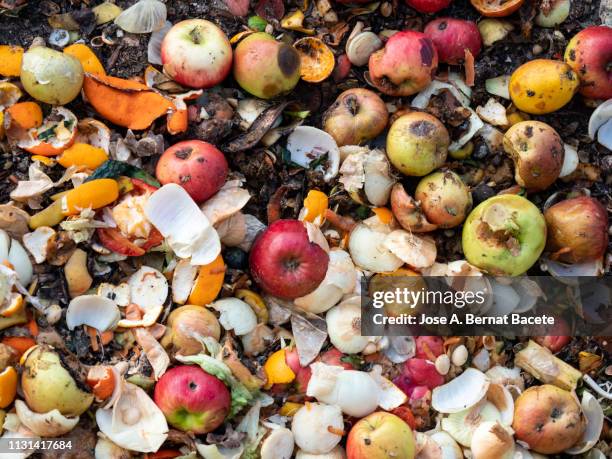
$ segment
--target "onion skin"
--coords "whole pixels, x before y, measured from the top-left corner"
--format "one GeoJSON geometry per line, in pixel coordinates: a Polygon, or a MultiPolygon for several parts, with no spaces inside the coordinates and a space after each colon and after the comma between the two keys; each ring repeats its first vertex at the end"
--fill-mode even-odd
{"type": "Polygon", "coordinates": [[[601,258],[605,252],[608,244],[608,220],[606,210],[595,198],[583,196],[562,201],[550,207],[544,214],[548,229],[547,250],[558,253],[557,260],[569,263],[580,263],[601,258]]]}
{"type": "Polygon", "coordinates": [[[202,343],[196,339],[194,335],[198,334],[203,337],[212,337],[217,341],[220,339],[221,329],[217,319],[206,307],[191,305],[186,305],[176,309],[169,315],[165,334],[161,341],[162,345],[167,348],[171,348],[179,352],[183,355],[193,355],[202,351],[202,343]]]}

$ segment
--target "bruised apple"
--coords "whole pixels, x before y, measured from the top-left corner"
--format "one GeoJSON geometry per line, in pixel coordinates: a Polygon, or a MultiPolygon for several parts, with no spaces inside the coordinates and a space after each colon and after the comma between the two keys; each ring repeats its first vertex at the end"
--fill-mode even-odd
{"type": "Polygon", "coordinates": [[[224,185],[228,172],[228,164],[223,153],[211,144],[198,140],[181,141],[167,149],[162,155],[156,167],[156,177],[162,184],[175,183],[183,187],[196,202],[202,202],[214,195],[224,185]]]}
{"type": "Polygon", "coordinates": [[[441,172],[435,172],[423,178],[417,186],[415,193],[416,200],[420,202],[422,210],[427,218],[428,221],[436,225],[440,228],[450,228],[455,227],[462,223],[472,208],[472,198],[468,188],[457,174],[451,171],[445,171],[441,172]]]}
{"type": "Polygon", "coordinates": [[[488,199],[479,204],[468,216],[463,227],[462,240],[462,248],[468,262],[477,267],[494,275],[517,276],[524,273],[537,261],[545,246],[547,233],[545,220],[539,209],[526,198],[511,194],[501,194],[488,199]]]}
{"type": "Polygon", "coordinates": [[[543,454],[557,454],[575,445],[581,438],[586,427],[585,419],[581,411],[580,405],[573,394],[554,385],[547,384],[529,388],[519,396],[515,403],[514,421],[512,426],[515,431],[516,439],[526,443],[531,450],[543,454]]]}
{"type": "Polygon", "coordinates": [[[231,401],[230,392],[222,381],[207,373],[197,366],[183,365],[172,368],[164,373],[155,386],[154,395],[154,400],[172,426],[180,430],[200,434],[213,431],[223,423],[229,411],[231,401]]]}
{"type": "Polygon", "coordinates": [[[360,88],[352,88],[341,93],[336,100],[325,113],[323,117],[323,129],[335,139],[338,146],[351,145],[357,145],[374,138],[385,129],[388,119],[388,111],[382,99],[371,90],[360,88]]]}
{"type": "Polygon", "coordinates": [[[327,271],[329,259],[327,252],[315,242],[311,241],[304,223],[298,220],[278,220],[273,223],[258,236],[251,249],[249,261],[251,273],[254,279],[265,292],[277,297],[287,299],[293,299],[304,296],[316,289],[323,280],[327,271]]]}
{"type": "Polygon", "coordinates": [[[591,197],[583,196],[561,201],[548,208],[544,213],[549,233],[546,248],[552,252],[556,252],[560,261],[571,263],[580,263],[601,258],[607,249],[608,243],[608,221],[606,209],[600,202],[591,197]]]}
{"type": "Polygon", "coordinates": [[[235,79],[242,88],[251,94],[263,99],[269,99],[291,91],[296,85],[300,78],[300,57],[295,48],[279,41],[267,33],[261,32],[249,35],[240,42],[236,48],[234,56],[234,66],[233,71],[235,79]]]}
{"type": "Polygon", "coordinates": [[[346,450],[348,459],[415,459],[415,443],[413,433],[408,424],[399,417],[393,414],[385,412],[374,412],[354,424],[348,436],[346,450]]]}
{"type": "Polygon", "coordinates": [[[232,49],[228,38],[220,28],[211,22],[203,19],[188,19],[175,24],[168,32],[162,41],[161,50],[161,59],[166,73],[173,79],[179,83],[193,88],[208,88],[216,85],[223,81],[230,71],[232,62],[232,49]]]}
{"type": "Polygon", "coordinates": [[[607,99],[612,98],[612,27],[602,25],[588,27],[576,34],[570,41],[566,49],[564,58],[566,63],[580,76],[580,91],[585,97],[597,99],[607,99]]]}
{"type": "Polygon", "coordinates": [[[434,116],[421,112],[411,112],[400,117],[394,121],[387,136],[386,145],[387,154],[391,163],[405,175],[416,176],[423,176],[442,166],[446,159],[450,138],[446,127],[434,116]]]}
{"type": "Polygon", "coordinates": [[[469,50],[474,57],[477,57],[480,52],[482,46],[482,42],[480,32],[475,22],[460,19],[448,18],[438,18],[428,23],[423,31],[432,41],[438,53],[438,57],[440,62],[456,65],[462,63],[465,58],[465,49],[469,50]]]}
{"type": "Polygon", "coordinates": [[[420,32],[412,31],[396,32],[388,41],[383,49],[377,51],[370,56],[369,63],[369,74],[371,82],[376,88],[387,95],[396,96],[407,96],[419,92],[430,84],[438,64],[438,55],[432,40],[426,35],[420,32]]]}

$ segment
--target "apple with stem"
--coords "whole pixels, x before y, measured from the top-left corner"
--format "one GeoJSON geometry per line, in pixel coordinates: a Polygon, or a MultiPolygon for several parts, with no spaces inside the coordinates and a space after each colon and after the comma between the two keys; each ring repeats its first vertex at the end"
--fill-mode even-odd
{"type": "Polygon", "coordinates": [[[203,19],[190,19],[179,22],[172,27],[162,41],[161,50],[161,59],[166,73],[174,80],[183,85],[195,88],[210,88],[222,82],[230,72],[232,65],[232,49],[228,37],[218,26],[211,22],[203,19]]]}
{"type": "Polygon", "coordinates": [[[249,260],[251,273],[254,279],[264,291],[274,296],[285,299],[293,299],[304,296],[316,289],[323,280],[327,271],[329,260],[328,254],[320,245],[310,240],[305,224],[298,220],[282,219],[274,222],[258,236],[252,247],[249,260]]]}
{"type": "Polygon", "coordinates": [[[169,424],[180,430],[199,434],[211,432],[222,424],[230,410],[231,398],[229,390],[222,381],[196,366],[186,365],[181,365],[168,370],[157,382],[154,392],[154,400],[165,416],[169,424]]]}

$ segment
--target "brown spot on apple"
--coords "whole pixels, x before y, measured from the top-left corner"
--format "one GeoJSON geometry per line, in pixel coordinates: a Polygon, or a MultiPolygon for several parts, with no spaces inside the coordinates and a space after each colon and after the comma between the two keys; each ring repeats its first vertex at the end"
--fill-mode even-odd
{"type": "Polygon", "coordinates": [[[300,65],[300,59],[299,55],[295,49],[291,46],[287,44],[282,44],[279,49],[277,57],[278,66],[283,74],[288,77],[293,75],[298,69],[300,65]]]}
{"type": "Polygon", "coordinates": [[[428,67],[432,65],[433,59],[435,54],[435,50],[432,41],[428,38],[422,38],[419,40],[421,44],[420,54],[422,65],[428,67]]]}

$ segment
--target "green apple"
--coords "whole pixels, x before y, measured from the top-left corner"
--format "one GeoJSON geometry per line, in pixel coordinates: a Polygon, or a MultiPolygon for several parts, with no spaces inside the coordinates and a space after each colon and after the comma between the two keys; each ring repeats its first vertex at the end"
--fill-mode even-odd
{"type": "Polygon", "coordinates": [[[505,194],[492,197],[479,204],[468,216],[464,225],[462,237],[463,252],[470,263],[494,275],[517,276],[527,271],[538,259],[545,247],[547,231],[545,219],[537,207],[527,199],[517,195],[509,194],[505,194]]]}

